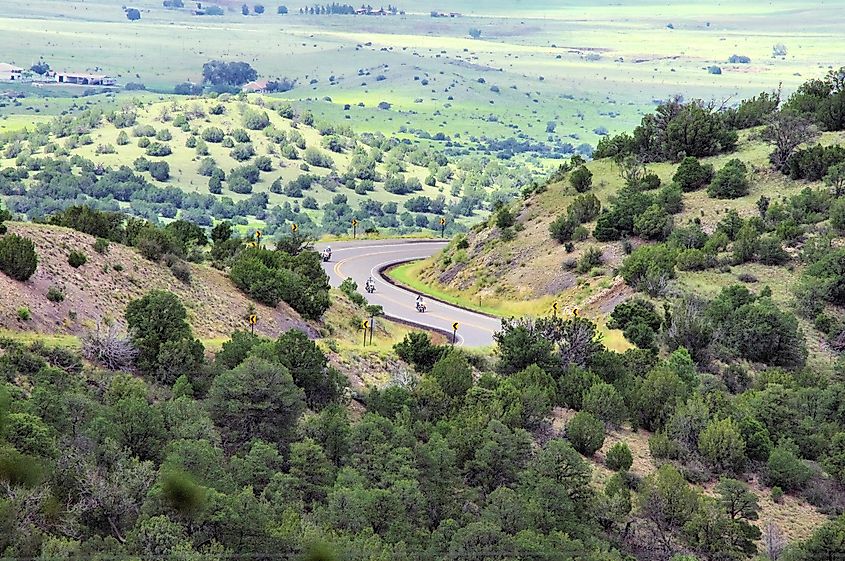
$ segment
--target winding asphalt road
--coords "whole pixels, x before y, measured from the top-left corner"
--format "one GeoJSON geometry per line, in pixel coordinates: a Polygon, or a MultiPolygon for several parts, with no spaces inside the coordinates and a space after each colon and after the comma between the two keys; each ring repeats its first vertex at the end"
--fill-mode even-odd
{"type": "MultiPolygon", "coordinates": [[[[440,302],[424,296],[424,300],[427,310],[423,313],[417,312],[415,305],[417,293],[389,282],[383,277],[380,271],[392,265],[429,257],[444,248],[447,242],[436,240],[370,240],[357,242],[340,242],[328,244],[332,249],[332,261],[322,264],[333,286],[338,287],[344,279],[351,277],[358,285],[359,292],[372,304],[381,305],[387,316],[411,324],[451,334],[453,323],[458,321],[457,344],[474,347],[489,346],[493,341],[493,333],[501,329],[500,320],[440,302]],[[370,295],[363,290],[368,275],[374,278],[376,291],[370,295]]],[[[317,251],[322,250],[326,244],[317,244],[317,251]]]]}

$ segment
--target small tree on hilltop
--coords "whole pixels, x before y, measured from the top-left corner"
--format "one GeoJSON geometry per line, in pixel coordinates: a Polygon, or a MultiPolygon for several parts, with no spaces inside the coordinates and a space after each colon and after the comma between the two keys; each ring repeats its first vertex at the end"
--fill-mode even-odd
{"type": "Polygon", "coordinates": [[[33,275],[37,267],[38,261],[38,257],[33,242],[27,238],[22,237],[15,234],[9,234],[0,239],[0,268],[5,274],[14,279],[20,281],[26,281],[33,275]]]}
{"type": "Polygon", "coordinates": [[[631,450],[627,444],[623,442],[618,442],[610,448],[607,454],[605,462],[607,467],[614,471],[628,471],[632,465],[633,461],[631,450]]]}
{"type": "Polygon", "coordinates": [[[515,224],[515,218],[512,212],[505,206],[501,207],[496,214],[496,225],[499,229],[503,229],[511,227],[515,224]]]}
{"type": "Polygon", "coordinates": [[[762,134],[762,138],[774,146],[774,150],[770,155],[769,159],[775,169],[780,170],[784,169],[790,157],[797,147],[804,143],[809,142],[819,134],[815,126],[807,119],[791,112],[780,111],[767,120],[767,125],[762,134]]]}
{"type": "Polygon", "coordinates": [[[582,165],[570,173],[570,183],[575,190],[579,193],[583,193],[589,190],[592,185],[592,173],[589,169],[582,165]]]}
{"type": "Polygon", "coordinates": [[[191,327],[187,322],[187,311],[175,294],[165,291],[153,290],[143,297],[130,302],[126,309],[125,316],[131,335],[133,343],[139,351],[136,360],[137,365],[143,372],[153,375],[158,381],[169,385],[173,383],[179,374],[192,372],[202,361],[204,351],[201,343],[193,338],[191,327]]]}
{"type": "Polygon", "coordinates": [[[603,445],[605,436],[603,424],[591,414],[586,412],[578,412],[568,424],[566,428],[566,436],[576,450],[587,457],[592,456],[603,445]]]}
{"type": "Polygon", "coordinates": [[[749,182],[747,176],[748,170],[746,165],[740,159],[732,159],[721,169],[716,173],[712,182],[708,188],[708,196],[719,199],[733,199],[741,197],[748,194],[749,190],[749,182]]]}

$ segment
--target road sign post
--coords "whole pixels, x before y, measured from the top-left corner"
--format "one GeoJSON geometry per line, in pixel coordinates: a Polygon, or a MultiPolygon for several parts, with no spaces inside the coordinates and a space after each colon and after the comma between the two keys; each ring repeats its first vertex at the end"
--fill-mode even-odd
{"type": "Polygon", "coordinates": [[[441,238],[445,237],[444,236],[446,222],[446,218],[442,217],[441,217],[439,221],[441,232],[441,238]]]}
{"type": "Polygon", "coordinates": [[[255,233],[256,240],[257,244],[257,248],[258,246],[260,249],[261,236],[262,238],[263,234],[260,230],[256,230],[255,233]]]}
{"type": "Polygon", "coordinates": [[[369,321],[365,320],[361,322],[361,328],[363,332],[363,346],[367,346],[367,333],[370,326],[369,321]]]}
{"type": "Polygon", "coordinates": [[[371,316],[369,322],[370,340],[370,344],[372,347],[373,343],[374,325],[375,324],[374,317],[375,316],[371,316]]]}
{"type": "Polygon", "coordinates": [[[251,328],[251,332],[254,336],[254,330],[256,323],[257,325],[258,318],[256,314],[251,314],[248,320],[251,328]]]}
{"type": "Polygon", "coordinates": [[[359,222],[357,219],[352,219],[351,223],[353,232],[353,239],[357,238],[356,237],[357,231],[357,226],[359,222]]]}
{"type": "Polygon", "coordinates": [[[294,223],[292,223],[291,226],[291,232],[295,234],[298,230],[298,225],[294,223]]]}
{"type": "Polygon", "coordinates": [[[456,336],[459,325],[459,323],[455,321],[452,325],[453,330],[452,345],[454,346],[456,342],[456,336]]]}
{"type": "Polygon", "coordinates": [[[553,310],[553,317],[556,317],[557,315],[558,310],[558,306],[557,302],[554,302],[552,306],[553,310]]]}

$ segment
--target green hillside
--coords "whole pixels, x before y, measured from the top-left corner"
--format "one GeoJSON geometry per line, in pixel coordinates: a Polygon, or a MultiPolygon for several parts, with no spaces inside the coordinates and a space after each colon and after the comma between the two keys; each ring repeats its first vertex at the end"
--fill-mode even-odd
{"type": "Polygon", "coordinates": [[[0,327],[0,561],[845,561],[845,68],[842,64],[845,0],[810,4],[793,0],[714,2],[477,0],[375,6],[150,0],[30,0],[0,9],[0,327]],[[390,269],[397,286],[355,282],[407,255],[427,255],[446,247],[431,258],[390,269]],[[320,237],[336,248],[328,263],[314,246],[320,237]],[[435,244],[392,238],[446,235],[435,244]],[[116,85],[66,84],[71,77],[116,85]],[[485,320],[454,305],[495,316],[485,320]]]}
{"type": "Polygon", "coordinates": [[[360,231],[385,230],[397,233],[440,229],[440,217],[446,218],[449,232],[459,231],[485,215],[484,209],[492,199],[509,199],[525,184],[526,178],[511,167],[481,156],[452,160],[437,150],[375,134],[356,135],[348,126],[316,121],[310,113],[296,111],[287,104],[260,97],[219,96],[153,102],[127,101],[117,109],[103,110],[95,105],[0,138],[0,191],[11,209],[34,219],[81,201],[106,210],[119,210],[150,219],[184,217],[205,226],[225,218],[252,229],[263,228],[271,235],[295,223],[309,233],[348,233],[352,218],[360,220],[360,231]],[[107,173],[128,167],[133,175],[107,173]]]}

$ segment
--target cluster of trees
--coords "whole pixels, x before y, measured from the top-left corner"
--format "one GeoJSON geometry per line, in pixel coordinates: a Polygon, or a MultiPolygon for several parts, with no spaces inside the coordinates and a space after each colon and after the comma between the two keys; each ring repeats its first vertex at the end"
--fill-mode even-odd
{"type": "Polygon", "coordinates": [[[153,261],[163,260],[180,280],[190,281],[190,270],[183,264],[183,260],[198,261],[210,259],[219,267],[230,267],[230,277],[236,285],[256,300],[274,307],[281,301],[285,301],[305,317],[317,319],[329,307],[328,279],[319,264],[319,255],[310,249],[306,238],[298,235],[280,239],[276,251],[259,248],[246,248],[249,240],[235,236],[231,224],[225,221],[218,223],[211,231],[210,249],[204,251],[209,245],[209,237],[204,229],[187,220],[175,220],[163,227],[119,213],[98,211],[86,206],[74,206],[50,216],[49,223],[75,229],[103,239],[135,247],[145,257],[153,261]]]}
{"type": "Polygon", "coordinates": [[[207,363],[185,320],[186,310],[171,293],[154,292],[128,305],[125,319],[131,330],[130,338],[121,342],[134,348],[134,364],[141,376],[86,367],[75,351],[38,345],[24,346],[5,339],[0,346],[0,479],[7,491],[0,500],[0,551],[4,557],[21,558],[44,556],[171,556],[193,551],[204,555],[210,539],[215,555],[263,554],[270,550],[296,554],[308,549],[307,521],[312,506],[321,503],[350,452],[352,430],[343,407],[345,379],[328,365],[326,355],[300,332],[291,330],[273,341],[237,331],[213,360],[207,363]],[[279,536],[277,523],[300,499],[292,498],[303,491],[304,502],[294,510],[303,517],[293,542],[279,536]],[[316,414],[307,424],[302,415],[307,407],[316,414]],[[34,392],[20,392],[24,384],[34,392]],[[56,525],[54,515],[66,521],[56,525]],[[64,522],[75,528],[69,534],[64,522]]]}
{"type": "MultiPolygon", "coordinates": [[[[318,5],[300,8],[299,13],[303,15],[355,15],[356,9],[353,5],[333,3],[332,4],[318,5]]],[[[399,13],[398,7],[388,4],[386,8],[379,8],[390,14],[395,15],[399,13]]],[[[360,7],[368,13],[373,13],[379,11],[370,5],[363,5],[360,7]]]]}
{"type": "Polygon", "coordinates": [[[837,185],[843,181],[843,175],[845,168],[845,147],[838,145],[827,146],[818,145],[797,150],[789,156],[783,169],[784,173],[794,180],[805,179],[809,181],[815,181],[824,180],[829,183],[833,183],[837,185]]]}
{"type": "MultiPolygon", "coordinates": [[[[203,127],[197,121],[208,112],[218,116],[229,108],[224,99],[206,109],[198,105],[182,109],[174,106],[161,109],[164,121],[189,134],[185,146],[196,151],[199,173],[208,179],[208,194],[182,191],[175,185],[156,186],[158,182],[170,182],[174,164],[163,158],[173,151],[171,127],[138,122],[136,106],[128,106],[106,112],[92,108],[74,116],[61,116],[46,124],[39,124],[35,130],[0,135],[0,153],[15,160],[15,166],[0,170],[0,192],[8,197],[10,209],[35,219],[82,203],[103,210],[116,211],[120,209],[153,222],[161,218],[183,218],[209,227],[214,219],[246,223],[247,215],[266,222],[271,233],[287,221],[306,225],[316,233],[322,228],[301,208],[316,209],[313,199],[297,201],[270,208],[265,193],[252,194],[260,175],[252,171],[269,172],[275,168],[274,155],[297,162],[307,176],[312,166],[334,168],[331,153],[306,144],[304,136],[295,128],[280,131],[270,123],[269,110],[289,120],[317,127],[326,148],[351,155],[346,171],[332,170],[318,182],[329,192],[344,186],[363,197],[382,186],[392,194],[403,196],[423,190],[423,182],[409,172],[409,165],[428,168],[424,183],[448,191],[453,200],[442,212],[454,217],[472,216],[477,210],[511,198],[530,182],[530,177],[494,158],[469,156],[453,162],[441,150],[375,133],[356,135],[349,127],[328,123],[316,123],[312,114],[296,111],[286,103],[274,102],[266,106],[248,105],[238,109],[241,128],[225,130],[213,124],[203,127]],[[104,118],[119,129],[116,146],[127,146],[134,138],[147,154],[134,162],[135,175],[129,168],[111,169],[72,152],[78,146],[93,143],[88,132],[102,125],[104,118]],[[224,171],[210,154],[210,144],[220,144],[245,165],[224,171]],[[271,142],[262,155],[254,129],[271,142]],[[224,195],[226,191],[253,196],[236,202],[224,195]]],[[[440,199],[433,199],[434,212],[385,213],[374,217],[332,202],[322,229],[336,234],[348,229],[348,219],[367,220],[367,228],[390,228],[402,233],[438,225],[432,214],[438,212],[440,199]]],[[[305,181],[295,180],[291,185],[275,184],[270,191],[298,198],[308,188],[305,181]]],[[[226,74],[225,63],[211,65],[210,73],[226,74]]],[[[457,221],[449,220],[450,232],[465,228],[457,221]]],[[[115,148],[111,145],[102,145],[110,154],[115,148]]]]}
{"type": "MultiPolygon", "coordinates": [[[[672,215],[683,210],[683,193],[705,188],[711,197],[729,199],[746,196],[750,191],[749,168],[739,159],[729,160],[719,171],[691,156],[684,157],[675,171],[671,183],[662,187],[660,179],[635,158],[628,157],[618,163],[625,184],[603,209],[594,195],[579,196],[550,226],[551,237],[573,249],[572,241],[586,240],[590,233],[583,224],[596,220],[592,235],[599,241],[620,240],[632,235],[665,243],[641,248],[626,260],[626,278],[632,284],[649,292],[660,293],[666,288],[666,281],[674,277],[676,268],[683,270],[700,270],[756,261],[766,265],[783,265],[793,259],[783,246],[796,246],[820,223],[829,219],[833,232],[845,231],[845,204],[840,198],[845,192],[845,162],[838,162],[843,148],[817,146],[794,152],[789,160],[794,174],[816,180],[823,179],[826,185],[822,189],[805,188],[797,194],[774,201],[762,194],[757,201],[757,215],[742,219],[734,210],[727,211],[710,236],[703,231],[698,218],[683,226],[675,225],[672,215]]],[[[563,166],[553,180],[573,175],[572,166],[563,166]]],[[[809,263],[813,253],[803,252],[803,260],[809,263]]],[[[626,252],[632,251],[626,241],[626,252]]]]}
{"type": "MultiPolygon", "coordinates": [[[[708,363],[714,359],[729,361],[737,358],[770,365],[794,368],[804,366],[807,354],[806,344],[795,315],[782,309],[772,301],[770,288],[765,287],[758,296],[739,284],[724,289],[716,299],[710,302],[691,295],[681,297],[670,311],[668,306],[663,320],[654,314],[653,306],[639,300],[625,305],[613,315],[615,327],[625,330],[626,338],[643,348],[656,348],[659,335],[670,350],[682,346],[688,349],[699,363],[708,363]]],[[[674,232],[670,243],[642,246],[626,258],[619,272],[628,284],[656,294],[662,294],[669,280],[675,276],[675,267],[686,269],[702,268],[715,259],[711,253],[715,245],[727,242],[728,237],[722,229],[708,239],[697,224],[674,232]],[[686,242],[702,248],[678,249],[686,242]]],[[[761,241],[755,231],[746,224],[737,231],[734,246],[735,258],[753,258],[756,254],[766,264],[780,264],[787,258],[779,243],[771,237],[761,241]]],[[[824,285],[821,281],[807,281],[802,287],[804,298],[810,300],[821,295],[811,289],[824,285]]],[[[829,270],[820,265],[817,269],[808,268],[807,277],[817,270],[829,270]]],[[[823,299],[813,306],[818,311],[823,299]]]]}
{"type": "Polygon", "coordinates": [[[617,240],[633,234],[649,239],[661,240],[667,237],[672,227],[671,215],[682,211],[681,190],[673,185],[667,185],[654,194],[643,191],[642,187],[628,184],[619,191],[616,199],[610,207],[603,210],[598,216],[593,234],[598,241],[617,240]]]}
{"type": "Polygon", "coordinates": [[[256,70],[251,67],[248,63],[239,61],[230,61],[212,60],[203,65],[202,73],[204,82],[210,85],[215,86],[231,87],[240,86],[248,82],[256,80],[258,75],[256,70]]]}
{"type": "Polygon", "coordinates": [[[783,104],[779,92],[764,92],[729,108],[707,105],[698,100],[686,103],[679,98],[674,98],[659,105],[653,114],[646,115],[632,134],[624,133],[614,136],[605,136],[599,142],[593,156],[597,158],[613,157],[620,160],[632,155],[643,161],[679,161],[688,156],[703,157],[734,151],[737,140],[736,131],[766,124],[764,136],[777,146],[771,160],[777,169],[782,169],[791,152],[800,145],[813,137],[811,128],[816,126],[825,130],[843,130],[845,126],[845,92],[844,83],[845,69],[831,70],[824,79],[808,81],[783,104]]]}
{"type": "Polygon", "coordinates": [[[834,70],[830,70],[824,78],[810,80],[802,85],[784,104],[783,111],[803,117],[814,123],[824,130],[831,131],[845,130],[845,67],[834,70]]]}
{"type": "MultiPolygon", "coordinates": [[[[662,285],[654,282],[657,277],[673,278],[675,266],[682,270],[700,270],[754,261],[767,265],[783,265],[792,259],[783,246],[794,246],[821,222],[829,219],[834,232],[845,226],[845,205],[840,198],[844,191],[845,175],[840,179],[838,167],[833,166],[827,177],[829,188],[815,189],[807,187],[797,194],[775,201],[762,194],[756,202],[758,215],[742,219],[735,211],[728,211],[710,235],[705,233],[697,219],[684,226],[670,228],[665,234],[666,244],[636,250],[628,260],[628,280],[636,285],[644,281],[651,286],[662,285]],[[648,272],[637,267],[643,262],[641,256],[660,257],[660,263],[655,262],[648,272]]],[[[673,181],[687,190],[702,184],[707,177],[714,176],[708,189],[714,196],[729,197],[741,195],[747,187],[743,163],[733,159],[714,175],[711,168],[699,164],[693,159],[687,158],[678,169],[673,181]]],[[[614,204],[616,208],[640,210],[638,221],[645,221],[644,205],[634,206],[628,192],[624,187],[614,204]]],[[[594,234],[601,240],[603,236],[603,213],[599,217],[594,234]]],[[[801,254],[804,262],[809,263],[818,254],[806,251],[801,254]]]]}
{"type": "MultiPolygon", "coordinates": [[[[649,443],[652,456],[668,464],[630,490],[636,491],[634,516],[647,523],[655,538],[648,546],[671,553],[681,539],[706,558],[743,559],[755,552],[759,531],[740,522],[736,511],[720,512],[711,501],[698,495],[687,483],[739,476],[749,470],[759,473],[775,493],[798,493],[822,509],[840,512],[844,506],[835,496],[843,483],[841,442],[842,421],[833,402],[816,410],[814,405],[832,399],[845,390],[841,381],[826,380],[802,371],[806,349],[794,318],[778,310],[766,296],[756,297],[741,287],[731,287],[710,303],[687,299],[666,310],[663,318],[648,301],[638,299],[617,307],[610,323],[638,341],[639,348],[620,354],[607,351],[601,344],[593,324],[583,318],[547,318],[506,322],[497,338],[500,374],[513,375],[532,364],[540,366],[555,394],[553,403],[580,411],[567,426],[567,438],[584,454],[591,455],[604,441],[604,427],[627,422],[655,432],[649,443]],[[707,338],[721,348],[721,360],[736,354],[775,366],[759,373],[753,382],[743,366],[731,365],[716,370],[717,375],[699,372],[696,361],[713,359],[696,342],[707,338]],[[665,513],[666,499],[679,493],[686,495],[685,514],[679,519],[665,513]],[[653,337],[642,334],[661,330],[669,348],[669,358],[661,362],[653,337]],[[819,461],[835,482],[813,471],[807,461],[819,461]],[[682,345],[689,342],[693,355],[682,345]]],[[[725,478],[716,489],[721,501],[729,502],[727,496],[751,498],[745,485],[725,478]]],[[[535,412],[547,405],[537,392],[523,391],[520,412],[535,412]]],[[[623,449],[606,456],[608,464],[631,466],[623,449]]],[[[624,474],[621,480],[608,483],[608,494],[632,484],[624,474]]],[[[626,516],[609,522],[610,527],[630,519],[626,516]]],[[[407,357],[422,363],[432,358],[424,356],[407,357]]],[[[629,509],[632,495],[624,492],[629,509]]]]}
{"type": "Polygon", "coordinates": [[[233,259],[229,275],[235,285],[254,299],[267,305],[274,307],[281,301],[285,301],[305,318],[318,319],[329,306],[329,289],[328,278],[322,268],[319,254],[309,249],[304,241],[295,236],[282,245],[285,249],[270,250],[259,247],[244,249],[233,259]]]}
{"type": "Polygon", "coordinates": [[[733,126],[737,121],[726,118],[726,114],[699,101],[685,103],[677,97],[659,105],[653,114],[646,115],[639,126],[634,129],[633,134],[624,133],[614,136],[605,136],[599,142],[593,155],[596,158],[612,157],[621,159],[630,156],[635,156],[645,162],[664,161],[678,161],[687,156],[702,157],[733,151],[736,146],[738,136],[733,126]]]}
{"type": "Polygon", "coordinates": [[[562,243],[569,242],[574,239],[579,240],[587,239],[588,232],[581,224],[591,222],[597,218],[601,210],[601,203],[595,195],[589,194],[576,197],[564,213],[551,223],[550,230],[552,238],[562,243]]]}
{"type": "MultiPolygon", "coordinates": [[[[117,169],[104,168],[76,155],[70,158],[26,158],[21,167],[3,169],[0,173],[0,193],[6,194],[9,207],[16,212],[37,219],[76,205],[84,205],[108,211],[120,210],[119,202],[128,203],[130,213],[156,223],[160,217],[173,218],[182,210],[182,216],[205,226],[211,226],[211,218],[224,219],[253,216],[263,219],[268,210],[267,193],[254,194],[248,199],[235,202],[230,198],[184,191],[176,186],[157,187],[128,167],[122,166],[117,169]],[[26,179],[33,179],[27,187],[22,181],[26,179]]],[[[145,170],[156,174],[158,180],[164,180],[169,173],[167,162],[152,161],[142,158],[134,162],[138,171],[145,170]]]]}
{"type": "Polygon", "coordinates": [[[203,251],[209,242],[206,232],[195,223],[184,220],[175,220],[163,227],[139,218],[130,217],[118,212],[104,212],[85,206],[73,206],[47,217],[47,221],[51,224],[75,229],[94,236],[99,240],[115,242],[134,247],[148,260],[165,262],[176,277],[185,282],[190,282],[190,268],[185,264],[186,260],[201,261],[205,255],[203,251]]]}
{"type": "MultiPolygon", "coordinates": [[[[688,354],[678,350],[662,361],[652,351],[611,352],[597,340],[595,326],[580,318],[507,323],[499,337],[500,359],[495,370],[474,376],[474,366],[462,352],[433,344],[426,334],[410,334],[395,349],[421,373],[411,383],[370,390],[363,398],[368,411],[354,423],[346,412],[345,382],[316,344],[296,330],[271,340],[236,331],[211,362],[191,350],[193,338],[181,303],[170,293],[156,291],[129,305],[126,315],[140,377],[89,367],[71,350],[3,341],[0,356],[0,447],[4,453],[0,476],[9,491],[0,501],[0,551],[7,557],[71,556],[280,555],[315,554],[313,543],[322,543],[319,555],[353,559],[534,558],[552,553],[592,561],[621,561],[628,557],[611,543],[662,556],[689,550],[707,559],[744,559],[754,554],[761,534],[752,523],[761,515],[757,496],[732,475],[762,457],[766,475],[791,493],[817,479],[797,455],[817,447],[826,470],[841,466],[841,437],[818,433],[842,428],[833,407],[842,384],[810,386],[773,371],[762,386],[734,396],[710,375],[697,372],[688,354]],[[598,489],[591,484],[591,468],[575,448],[590,456],[604,440],[605,427],[626,419],[657,430],[650,447],[657,453],[689,443],[719,477],[712,495],[706,496],[689,486],[690,462],[669,458],[655,473],[641,480],[630,474],[631,452],[623,443],[611,447],[604,462],[616,472],[598,489]],[[565,431],[533,446],[533,433],[556,403],[579,409],[565,431]]],[[[825,523],[808,541],[776,550],[786,559],[801,561],[841,554],[845,517],[825,523]]],[[[768,543],[778,529],[766,527],[768,543]]]]}
{"type": "MultiPolygon", "coordinates": [[[[651,301],[640,296],[616,306],[609,323],[637,347],[619,355],[602,346],[594,325],[581,317],[506,321],[497,336],[497,373],[519,387],[520,404],[512,404],[499,394],[502,381],[490,382],[490,406],[527,430],[534,430],[554,404],[579,410],[566,427],[566,438],[578,452],[590,456],[603,446],[605,427],[627,423],[655,432],[648,446],[662,467],[643,482],[625,473],[631,459],[622,446],[606,453],[606,466],[623,472],[608,485],[605,498],[628,506],[622,518],[613,518],[606,502],[607,525],[634,542],[643,537],[628,534],[630,516],[646,524],[654,539],[646,545],[666,555],[686,549],[706,559],[745,559],[757,553],[757,499],[739,479],[754,471],[771,489],[776,502],[784,492],[797,494],[823,511],[841,515],[845,436],[840,408],[845,357],[832,361],[832,374],[807,368],[808,346],[795,313],[775,302],[768,286],[754,293],[742,285],[728,286],[711,299],[666,290],[677,270],[721,269],[752,261],[779,267],[799,260],[804,266],[796,292],[798,312],[812,321],[834,353],[845,351],[845,328],[840,307],[845,304],[845,252],[836,241],[845,228],[845,154],[841,146],[797,148],[814,137],[816,128],[833,130],[845,70],[808,84],[781,107],[780,93],[763,94],[725,111],[673,100],[645,118],[635,133],[604,139],[596,156],[613,157],[626,184],[603,208],[592,194],[581,195],[550,225],[550,236],[564,244],[589,237],[584,224],[596,220],[595,237],[603,242],[633,235],[660,242],[631,249],[619,271],[627,283],[654,296],[672,296],[659,311],[651,301]],[[794,179],[824,180],[825,188],[806,188],[788,197],[759,197],[754,215],[742,218],[736,211],[723,211],[714,232],[706,233],[698,219],[676,226],[671,217],[682,209],[683,193],[705,189],[711,198],[734,199],[750,192],[749,166],[734,158],[717,170],[698,159],[734,150],[738,129],[764,125],[762,137],[775,145],[771,163],[794,179]],[[680,162],[670,184],[665,186],[644,164],[651,161],[680,162]],[[720,478],[714,498],[701,495],[687,485],[720,478]]],[[[768,557],[807,560],[842,550],[845,516],[824,526],[813,538],[784,552],[776,527],[764,526],[768,557]]],[[[431,376],[448,351],[411,338],[396,348],[400,356],[431,376]]],[[[563,165],[552,181],[566,181],[579,194],[590,190],[592,177],[581,161],[563,165]]],[[[514,209],[502,204],[490,219],[504,237],[516,224],[514,209]]],[[[450,246],[443,264],[465,262],[468,242],[462,237],[450,246]]],[[[374,406],[392,406],[384,391],[374,406]]],[[[744,282],[757,282],[751,274],[738,276],[744,282]]],[[[477,385],[488,384],[483,373],[477,385]]]]}

